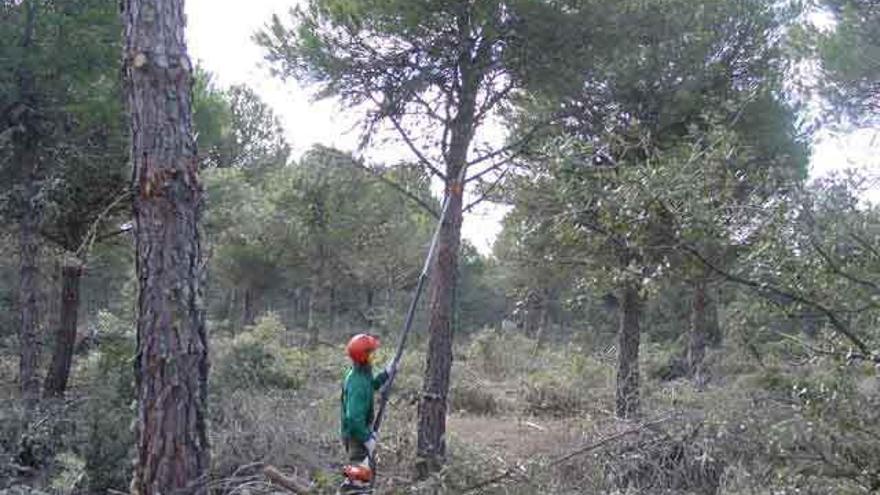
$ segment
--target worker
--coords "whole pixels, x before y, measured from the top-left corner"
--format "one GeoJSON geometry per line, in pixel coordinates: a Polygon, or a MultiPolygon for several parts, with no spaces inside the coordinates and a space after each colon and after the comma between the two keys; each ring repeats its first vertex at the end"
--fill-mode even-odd
{"type": "Polygon", "coordinates": [[[372,431],[374,392],[380,389],[396,371],[396,365],[392,360],[381,372],[374,376],[373,371],[375,352],[381,344],[377,337],[366,334],[358,334],[351,338],[346,347],[347,354],[353,364],[346,372],[342,386],[341,403],[341,435],[350,463],[345,469],[346,478],[339,490],[343,494],[361,493],[369,487],[372,476],[372,465],[377,441],[376,432],[372,431]]]}

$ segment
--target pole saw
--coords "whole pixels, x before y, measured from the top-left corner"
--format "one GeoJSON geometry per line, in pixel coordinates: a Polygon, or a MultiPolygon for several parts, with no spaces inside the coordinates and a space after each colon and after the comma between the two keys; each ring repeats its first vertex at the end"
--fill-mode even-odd
{"type": "MultiPolygon", "coordinates": [[[[462,167],[455,181],[447,192],[445,196],[437,225],[432,238],[424,264],[419,276],[396,349],[395,354],[391,362],[392,369],[396,370],[404,352],[409,335],[411,331],[418,304],[426,283],[430,275],[433,260],[443,224],[446,219],[453,194],[463,194],[464,180],[466,167],[462,167]],[[457,186],[460,190],[454,191],[457,186]]],[[[393,383],[396,377],[396,371],[390,375],[380,391],[380,397],[375,417],[372,424],[372,432],[378,432],[384,419],[393,383]]],[[[376,475],[376,461],[371,457],[369,461],[372,474],[370,480],[370,491],[374,487],[376,475]]]]}

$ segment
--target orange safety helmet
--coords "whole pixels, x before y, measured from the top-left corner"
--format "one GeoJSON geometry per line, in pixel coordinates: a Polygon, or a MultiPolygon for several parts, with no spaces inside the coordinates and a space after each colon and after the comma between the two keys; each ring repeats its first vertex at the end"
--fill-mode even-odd
{"type": "Polygon", "coordinates": [[[379,348],[380,342],[378,338],[367,334],[357,334],[350,339],[346,347],[346,351],[351,360],[355,363],[361,365],[365,365],[369,364],[369,357],[372,352],[379,348]]]}

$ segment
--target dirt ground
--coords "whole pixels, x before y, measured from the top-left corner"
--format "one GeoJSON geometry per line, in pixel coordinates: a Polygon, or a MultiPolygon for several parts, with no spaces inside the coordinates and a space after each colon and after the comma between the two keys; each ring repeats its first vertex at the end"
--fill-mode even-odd
{"type": "Polygon", "coordinates": [[[453,415],[448,418],[447,427],[448,432],[460,441],[496,451],[507,461],[520,461],[536,455],[552,456],[562,454],[586,440],[587,435],[582,426],[582,421],[569,419],[532,419],[513,417],[493,417],[487,416],[453,415]]]}

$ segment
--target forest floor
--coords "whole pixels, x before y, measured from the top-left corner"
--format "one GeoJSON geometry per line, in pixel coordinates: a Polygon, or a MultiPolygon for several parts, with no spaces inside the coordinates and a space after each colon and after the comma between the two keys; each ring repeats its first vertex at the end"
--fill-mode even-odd
{"type": "MultiPolygon", "coordinates": [[[[835,488],[858,486],[851,481],[800,479],[777,469],[787,444],[812,435],[819,439],[796,447],[802,450],[815,444],[826,450],[856,444],[869,437],[848,436],[850,444],[837,442],[817,428],[818,423],[792,406],[791,390],[801,390],[810,373],[828,382],[824,368],[792,366],[766,359],[760,366],[726,350],[713,350],[706,358],[713,379],[700,391],[686,379],[668,379],[668,366],[675,354],[656,346],[644,345],[642,356],[641,418],[626,422],[614,418],[614,361],[604,353],[591,354],[574,345],[551,345],[537,351],[535,342],[521,336],[489,331],[458,340],[448,401],[446,466],[428,479],[416,479],[418,404],[425,358],[423,342],[414,342],[402,365],[380,437],[377,494],[621,494],[763,494],[769,482],[781,488],[773,493],[863,493],[835,488]]],[[[347,362],[341,345],[309,349],[283,340],[292,333],[269,320],[248,331],[214,338],[209,414],[212,457],[211,495],[263,495],[285,493],[264,476],[263,467],[273,465],[285,474],[314,484],[314,494],[335,493],[347,457],[339,440],[339,389],[347,362]]],[[[133,342],[129,337],[103,343],[99,348],[79,357],[69,398],[56,407],[46,402],[36,429],[18,431],[14,401],[0,402],[0,459],[18,459],[25,443],[38,471],[28,474],[0,462],[0,494],[32,495],[124,492],[131,474],[133,390],[130,373],[133,342]]],[[[879,397],[880,383],[874,378],[863,386],[865,397],[879,397]]],[[[846,409],[836,413],[850,425],[853,413],[846,409]]],[[[855,401],[835,402],[835,406],[861,409],[855,401]]],[[[0,369],[11,372],[12,359],[4,359],[0,369]]],[[[875,452],[873,443],[866,442],[864,452],[875,452]]]]}
{"type": "MultiPolygon", "coordinates": [[[[614,420],[611,411],[613,397],[607,386],[614,376],[611,363],[588,362],[594,369],[581,369],[584,364],[561,353],[549,352],[538,358],[532,354],[533,342],[524,341],[509,354],[478,342],[459,350],[454,368],[447,429],[448,468],[422,482],[414,480],[418,391],[420,391],[422,353],[416,349],[408,358],[396,383],[384,430],[380,434],[379,493],[461,493],[473,488],[491,491],[492,486],[479,486],[494,477],[513,478],[542,463],[546,463],[600,440],[634,427],[634,423],[614,420]],[[593,377],[586,380],[574,374],[585,371],[593,377]]],[[[224,397],[221,416],[233,421],[219,425],[213,442],[216,455],[227,463],[218,467],[220,472],[236,473],[251,460],[274,464],[283,472],[316,482],[318,493],[331,493],[340,480],[339,471],[346,458],[338,439],[338,382],[346,363],[329,348],[311,362],[309,376],[296,391],[268,392],[241,391],[224,397]]],[[[515,493],[501,485],[499,493],[515,493]]],[[[244,480],[254,480],[246,470],[244,480]]]]}

